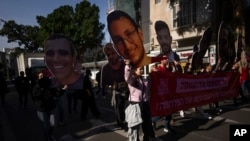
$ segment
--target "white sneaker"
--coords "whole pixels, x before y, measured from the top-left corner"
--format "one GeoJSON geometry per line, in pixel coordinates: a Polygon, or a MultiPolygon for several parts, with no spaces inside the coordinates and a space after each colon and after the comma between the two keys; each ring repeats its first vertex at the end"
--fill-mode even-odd
{"type": "Polygon", "coordinates": [[[162,130],[166,133],[168,133],[170,131],[166,128],[165,128],[162,130]]]}
{"type": "Polygon", "coordinates": [[[183,119],[185,116],[185,114],[183,110],[180,111],[180,115],[183,119]]]}

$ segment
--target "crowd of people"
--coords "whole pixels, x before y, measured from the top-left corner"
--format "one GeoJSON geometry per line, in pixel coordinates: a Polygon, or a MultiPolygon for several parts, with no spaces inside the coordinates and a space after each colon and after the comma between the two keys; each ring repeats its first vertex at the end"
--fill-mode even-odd
{"type": "MultiPolygon", "coordinates": [[[[45,141],[54,141],[53,132],[56,124],[64,125],[64,113],[63,106],[65,103],[61,101],[62,97],[67,97],[68,112],[72,114],[72,104],[74,112],[77,112],[77,105],[79,100],[81,100],[81,109],[80,118],[86,121],[89,108],[94,118],[100,118],[102,113],[98,110],[98,103],[96,103],[96,96],[101,95],[104,101],[106,99],[108,90],[111,86],[112,93],[111,104],[114,108],[117,126],[128,132],[129,141],[139,141],[139,129],[142,128],[143,134],[143,141],[154,141],[161,140],[155,137],[156,123],[161,118],[165,117],[165,125],[163,131],[167,133],[176,133],[172,126],[174,122],[172,118],[172,114],[161,116],[151,116],[150,109],[150,97],[154,96],[154,93],[150,91],[151,81],[151,75],[143,76],[143,67],[149,65],[151,66],[150,72],[167,72],[191,74],[195,77],[196,74],[215,73],[219,71],[239,71],[240,75],[240,88],[239,93],[243,100],[246,101],[245,92],[250,92],[250,66],[245,51],[241,51],[241,56],[234,60],[235,56],[230,45],[229,33],[223,23],[219,37],[220,52],[219,55],[219,62],[214,67],[208,62],[202,62],[202,60],[211,40],[211,28],[207,29],[201,39],[199,45],[194,45],[194,53],[187,58],[186,66],[182,67],[180,64],[180,56],[171,49],[172,39],[168,25],[163,21],[156,21],[154,25],[157,38],[162,52],[156,57],[149,57],[145,52],[143,44],[143,35],[142,31],[135,21],[126,13],[122,11],[116,10],[108,14],[107,18],[108,30],[113,43],[107,43],[103,48],[103,52],[109,62],[100,69],[96,78],[98,83],[98,90],[93,92],[93,86],[91,78],[91,71],[87,69],[82,73],[76,59],[76,51],[74,47],[73,42],[69,37],[59,34],[54,34],[48,37],[45,42],[44,49],[45,53],[44,57],[46,65],[52,76],[48,77],[43,72],[39,72],[33,77],[26,72],[26,77],[24,71],[21,71],[19,76],[15,79],[15,87],[18,93],[20,106],[22,108],[27,108],[29,93],[37,109],[37,114],[43,126],[45,141]],[[127,107],[135,107],[128,110],[127,107]]],[[[202,106],[193,108],[208,120],[213,118],[202,110],[202,106]]],[[[218,102],[210,103],[211,107],[215,106],[218,114],[222,112],[218,102]]],[[[185,109],[179,111],[181,116],[185,117],[185,109]]],[[[235,97],[234,101],[237,106],[237,101],[235,97]]],[[[1,77],[1,86],[3,86],[1,77]]]]}

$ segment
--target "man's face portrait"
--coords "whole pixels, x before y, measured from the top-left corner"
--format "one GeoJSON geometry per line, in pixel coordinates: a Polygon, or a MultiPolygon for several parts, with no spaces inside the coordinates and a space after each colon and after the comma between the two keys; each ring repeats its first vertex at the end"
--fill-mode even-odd
{"type": "Polygon", "coordinates": [[[143,45],[143,35],[141,29],[134,27],[131,22],[127,19],[123,17],[120,18],[110,23],[110,30],[109,30],[111,38],[112,38],[114,45],[115,48],[118,52],[124,59],[128,59],[134,63],[136,64],[142,61],[145,54],[145,51],[143,45]]]}
{"type": "Polygon", "coordinates": [[[45,62],[47,66],[53,74],[57,79],[67,79],[67,78],[74,70],[74,65],[75,59],[72,54],[70,50],[70,46],[69,42],[65,39],[61,38],[61,39],[50,40],[46,41],[45,46],[45,62]]]}
{"type": "Polygon", "coordinates": [[[157,39],[159,43],[163,53],[166,54],[168,54],[171,50],[171,46],[172,38],[169,34],[169,33],[168,29],[165,28],[160,30],[157,32],[157,39]]]}

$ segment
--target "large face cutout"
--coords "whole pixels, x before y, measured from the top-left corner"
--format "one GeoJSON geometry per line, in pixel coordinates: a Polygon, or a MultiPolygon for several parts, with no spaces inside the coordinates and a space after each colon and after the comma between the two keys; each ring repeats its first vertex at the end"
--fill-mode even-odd
{"type": "Polygon", "coordinates": [[[171,46],[172,38],[169,34],[169,33],[168,29],[164,28],[160,30],[157,32],[157,39],[161,47],[162,51],[164,54],[168,54],[171,50],[171,46]]]}
{"type": "Polygon", "coordinates": [[[124,59],[128,59],[132,61],[134,64],[138,64],[142,61],[145,54],[145,52],[143,44],[143,36],[141,30],[133,26],[129,20],[123,17],[121,17],[121,18],[112,22],[110,26],[110,34],[112,39],[114,43],[114,47],[117,51],[124,59]]]}

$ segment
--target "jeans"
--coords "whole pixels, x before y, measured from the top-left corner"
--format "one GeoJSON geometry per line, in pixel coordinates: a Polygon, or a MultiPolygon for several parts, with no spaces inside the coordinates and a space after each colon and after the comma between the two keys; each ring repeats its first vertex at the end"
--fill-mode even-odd
{"type": "MultiPolygon", "coordinates": [[[[165,128],[168,128],[166,129],[170,128],[170,122],[172,118],[172,113],[171,115],[167,115],[165,118],[165,128]]],[[[161,116],[156,116],[152,117],[152,122],[156,122],[162,118],[161,116]]]]}
{"type": "Polygon", "coordinates": [[[37,111],[37,115],[40,121],[42,122],[44,135],[45,141],[50,141],[54,139],[52,138],[55,124],[55,121],[54,110],[50,111],[42,112],[41,111],[37,111]]]}
{"type": "Polygon", "coordinates": [[[244,94],[246,88],[249,94],[250,91],[250,85],[249,81],[245,80],[244,80],[241,86],[243,93],[244,94]]]}

